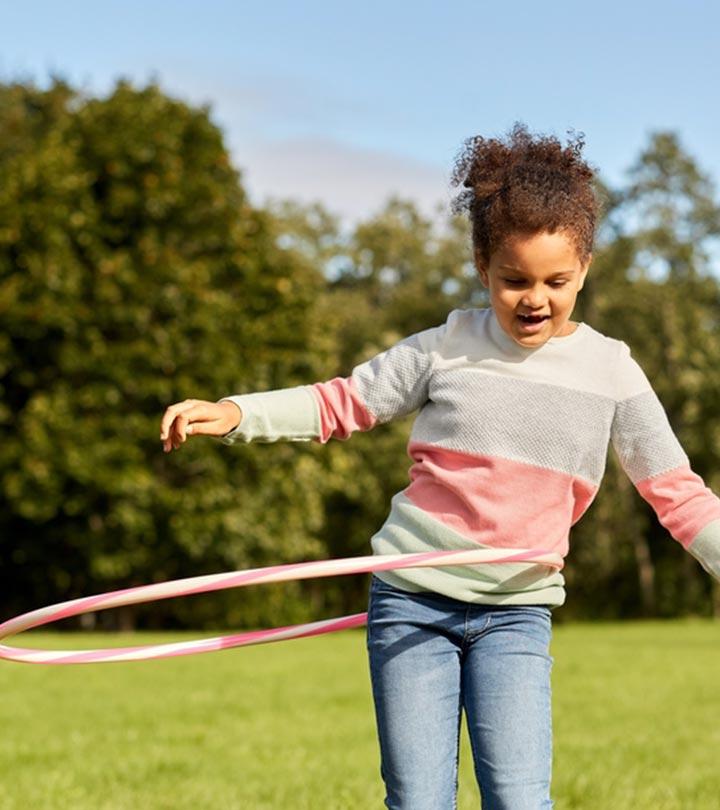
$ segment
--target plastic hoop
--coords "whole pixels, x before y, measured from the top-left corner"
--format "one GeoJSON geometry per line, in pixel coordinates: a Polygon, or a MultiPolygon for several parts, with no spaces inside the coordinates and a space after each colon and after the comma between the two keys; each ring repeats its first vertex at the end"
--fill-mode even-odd
{"type": "MultiPolygon", "coordinates": [[[[559,554],[533,549],[472,549],[460,551],[438,551],[409,554],[381,555],[304,562],[194,577],[119,590],[50,605],[18,616],[0,624],[0,641],[24,631],[77,615],[116,607],[257,584],[420,567],[434,567],[507,562],[531,562],[560,570],[565,563],[559,554]]],[[[156,645],[86,650],[58,651],[16,648],[0,644],[0,659],[26,663],[64,664],[127,662],[195,654],[315,635],[362,626],[366,621],[367,613],[361,613],[332,619],[271,629],[258,630],[211,638],[156,645]]]]}

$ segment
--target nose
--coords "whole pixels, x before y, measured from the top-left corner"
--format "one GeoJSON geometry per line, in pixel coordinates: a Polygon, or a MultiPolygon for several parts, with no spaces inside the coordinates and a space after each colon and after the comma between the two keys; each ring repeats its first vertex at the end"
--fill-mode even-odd
{"type": "Polygon", "coordinates": [[[546,294],[540,286],[533,286],[527,290],[526,294],[523,296],[522,303],[526,307],[534,309],[543,306],[547,300],[546,294]]]}

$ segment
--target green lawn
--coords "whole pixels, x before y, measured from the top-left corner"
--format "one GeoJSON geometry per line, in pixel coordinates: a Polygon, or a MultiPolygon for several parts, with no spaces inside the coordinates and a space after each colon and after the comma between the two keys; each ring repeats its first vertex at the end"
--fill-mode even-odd
{"type": "MultiPolygon", "coordinates": [[[[154,810],[158,808],[308,808],[382,808],[382,793],[363,630],[185,658],[129,664],[52,667],[0,662],[0,809],[5,810],[85,809],[100,810],[154,810]]],[[[553,795],[556,810],[720,810],[720,622],[690,620],[681,622],[639,622],[555,625],[552,648],[554,725],[553,795]]],[[[63,635],[36,632],[17,637],[17,645],[74,648],[174,640],[188,635],[173,634],[133,636],[63,635]]],[[[465,734],[461,757],[459,808],[478,808],[479,800],[465,734]]]]}

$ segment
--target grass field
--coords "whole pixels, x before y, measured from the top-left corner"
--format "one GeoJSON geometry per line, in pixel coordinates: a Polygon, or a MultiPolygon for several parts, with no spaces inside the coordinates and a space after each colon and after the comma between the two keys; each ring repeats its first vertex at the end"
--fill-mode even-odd
{"type": "MultiPolygon", "coordinates": [[[[130,664],[51,667],[0,662],[0,809],[5,810],[131,810],[228,808],[322,810],[382,808],[382,791],[363,630],[322,637],[177,659],[130,664]]],[[[720,622],[699,620],[555,625],[552,645],[554,737],[553,794],[556,810],[720,810],[720,622]]],[[[17,646],[74,648],[156,642],[188,637],[182,634],[115,636],[36,633],[18,637],[17,646]]],[[[458,808],[480,807],[466,736],[463,731],[458,808]]]]}

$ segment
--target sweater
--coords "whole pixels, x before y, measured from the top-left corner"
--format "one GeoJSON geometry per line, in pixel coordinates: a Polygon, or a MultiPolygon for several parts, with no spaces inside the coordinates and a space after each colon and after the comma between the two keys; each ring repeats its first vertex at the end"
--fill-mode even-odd
{"type": "MultiPolygon", "coordinates": [[[[553,337],[538,347],[523,347],[506,334],[490,308],[453,310],[444,324],[413,334],[353,369],[350,376],[291,388],[223,397],[238,404],[243,414],[240,425],[219,439],[224,443],[347,439],[351,434],[417,411],[407,449],[412,462],[407,486],[392,497],[388,517],[370,541],[374,554],[389,554],[437,550],[533,548],[567,557],[570,530],[593,502],[605,470],[609,443],[613,445],[623,469],[668,532],[709,573],[720,581],[720,500],[694,471],[670,425],[665,410],[626,343],[607,336],[581,321],[571,335],[553,337]]],[[[408,592],[431,591],[471,603],[506,605],[541,604],[556,607],[565,602],[565,581],[561,571],[531,561],[385,571],[375,576],[408,592]]]]}

